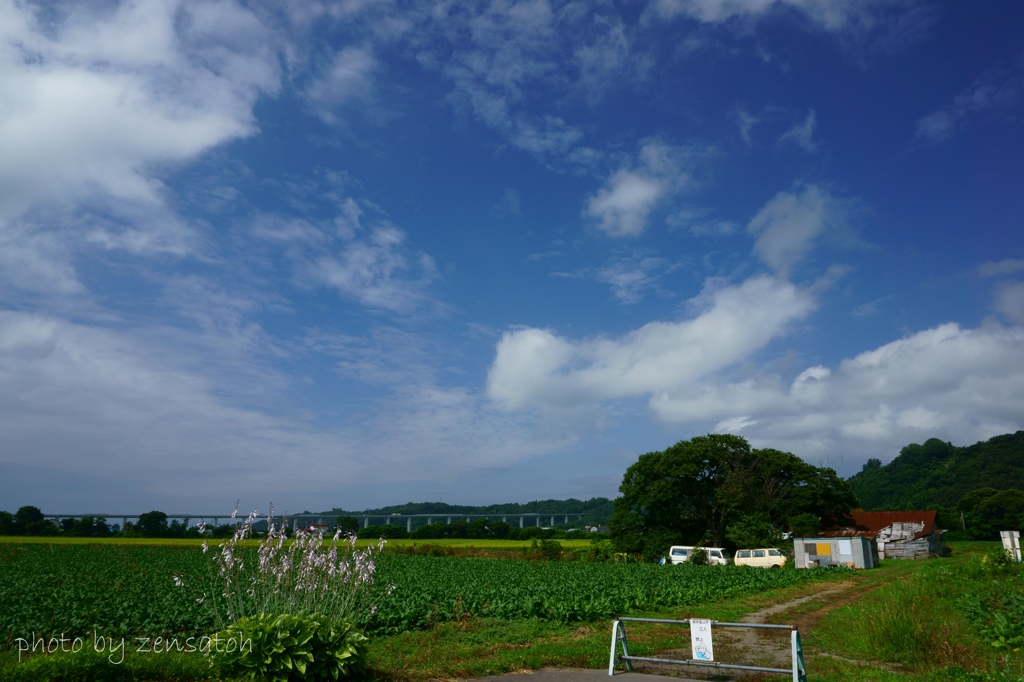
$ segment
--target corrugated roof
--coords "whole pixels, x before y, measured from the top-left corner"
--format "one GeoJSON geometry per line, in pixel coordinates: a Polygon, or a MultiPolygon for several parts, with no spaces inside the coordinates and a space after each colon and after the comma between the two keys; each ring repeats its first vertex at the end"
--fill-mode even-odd
{"type": "Polygon", "coordinates": [[[914,522],[923,524],[923,529],[915,534],[914,539],[933,534],[936,512],[927,510],[915,510],[917,511],[852,512],[844,519],[845,523],[839,524],[821,532],[820,537],[864,537],[873,538],[883,529],[899,522],[914,522]]]}

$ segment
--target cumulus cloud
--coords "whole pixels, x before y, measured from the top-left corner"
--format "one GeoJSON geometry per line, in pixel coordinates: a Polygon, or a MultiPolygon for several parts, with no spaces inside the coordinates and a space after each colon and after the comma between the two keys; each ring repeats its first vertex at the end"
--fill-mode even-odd
{"type": "Polygon", "coordinates": [[[567,340],[546,329],[526,328],[506,333],[497,346],[495,359],[488,372],[487,395],[508,410],[542,409],[546,407],[569,409],[613,399],[647,395],[690,383],[743,360],[785,332],[790,324],[810,313],[816,303],[811,295],[789,283],[767,276],[757,276],[739,285],[717,287],[713,281],[691,305],[699,313],[692,319],[679,322],[652,322],[618,339],[567,340]]]}
{"type": "Polygon", "coordinates": [[[258,131],[251,109],[259,96],[276,93],[280,82],[275,35],[251,11],[231,0],[158,2],[149,0],[108,5],[82,4],[46,9],[37,3],[0,3],[0,176],[0,279],[12,293],[68,295],[85,293],[75,266],[82,254],[97,249],[125,251],[133,255],[196,254],[204,242],[168,205],[161,177],[169,167],[192,160],[213,147],[258,131]]]}
{"type": "Polygon", "coordinates": [[[841,219],[841,208],[827,191],[815,185],[807,185],[800,193],[786,191],[780,192],[763,207],[748,224],[748,233],[758,236],[753,251],[760,259],[778,272],[785,274],[804,257],[816,238],[841,219]]]}
{"type": "Polygon", "coordinates": [[[999,63],[985,70],[972,85],[956,96],[950,105],[918,119],[916,123],[915,140],[928,144],[939,144],[950,138],[973,118],[982,115],[1006,112],[1018,106],[1024,94],[1024,57],[1018,57],[1012,66],[999,63]]]}
{"type": "Polygon", "coordinates": [[[967,330],[951,323],[905,337],[840,362],[835,369],[822,366],[809,367],[787,385],[775,374],[737,382],[712,380],[699,387],[665,391],[655,396],[649,404],[659,419],[677,424],[714,424],[713,429],[738,432],[758,442],[791,449],[806,457],[843,457],[856,463],[878,455],[891,456],[907,443],[937,437],[965,443],[1024,428],[1024,329],[993,327],[967,330]]]}
{"type": "Polygon", "coordinates": [[[588,199],[583,210],[584,216],[597,220],[596,228],[613,237],[634,237],[642,233],[647,224],[651,211],[661,202],[686,186],[690,178],[684,151],[659,142],[647,142],[641,147],[636,162],[618,170],[607,180],[602,188],[588,199]]]}
{"type": "Polygon", "coordinates": [[[35,5],[4,3],[0,25],[0,143],[0,217],[12,218],[41,202],[73,202],[100,192],[115,198],[152,203],[159,202],[160,183],[147,171],[152,164],[183,161],[227,140],[251,134],[257,129],[250,108],[261,92],[275,92],[279,81],[270,32],[247,10],[230,1],[212,3],[158,2],[125,3],[108,12],[79,6],[66,16],[41,18],[35,5]]]}

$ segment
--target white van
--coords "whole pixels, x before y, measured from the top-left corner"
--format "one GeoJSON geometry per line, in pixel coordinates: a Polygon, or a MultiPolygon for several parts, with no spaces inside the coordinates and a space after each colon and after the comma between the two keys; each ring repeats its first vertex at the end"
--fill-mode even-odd
{"type": "Polygon", "coordinates": [[[668,563],[673,564],[677,564],[687,562],[695,549],[700,549],[706,552],[709,564],[724,565],[728,563],[729,555],[727,550],[723,548],[703,547],[696,548],[692,546],[671,546],[669,552],[668,563]]]}
{"type": "Polygon", "coordinates": [[[786,557],[779,549],[771,548],[756,549],[737,550],[734,561],[735,565],[742,565],[760,567],[778,568],[786,564],[786,557]]]}

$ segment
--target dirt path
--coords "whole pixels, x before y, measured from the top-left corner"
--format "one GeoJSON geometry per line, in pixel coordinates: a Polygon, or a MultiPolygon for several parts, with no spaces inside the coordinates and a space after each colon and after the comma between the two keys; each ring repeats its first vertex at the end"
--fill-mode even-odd
{"type": "MultiPolygon", "coordinates": [[[[834,609],[851,603],[880,588],[882,584],[864,585],[865,579],[854,577],[841,583],[823,584],[813,593],[772,605],[744,616],[740,622],[763,624],[767,623],[795,625],[804,638],[824,616],[834,609]]],[[[790,630],[765,630],[741,628],[717,628],[714,632],[714,648],[716,660],[740,662],[761,667],[786,668],[791,667],[791,651],[790,630]]],[[[637,669],[644,672],[702,677],[695,668],[657,664],[647,664],[637,669]]],[[[778,676],[740,671],[720,671],[714,679],[735,679],[750,682],[761,679],[776,680],[778,676]]],[[[690,649],[675,649],[656,653],[655,657],[686,660],[691,657],[690,649]]],[[[868,663],[861,661],[850,661],[854,663],[868,663]]],[[[830,655],[823,652],[814,652],[824,655],[830,655]]]]}

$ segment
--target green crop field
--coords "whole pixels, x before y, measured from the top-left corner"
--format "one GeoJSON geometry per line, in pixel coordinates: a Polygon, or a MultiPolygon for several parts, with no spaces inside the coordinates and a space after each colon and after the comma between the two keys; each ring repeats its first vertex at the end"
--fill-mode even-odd
{"type": "MultiPolygon", "coordinates": [[[[745,592],[757,592],[826,576],[829,569],[805,571],[771,571],[738,567],[711,567],[506,560],[394,555],[377,555],[377,610],[365,625],[370,632],[391,633],[413,630],[471,615],[511,620],[533,618],[569,623],[670,606],[694,605],[745,592]]],[[[199,547],[174,544],[0,544],[0,638],[62,634],[85,636],[98,633],[125,637],[207,633],[216,628],[207,602],[211,597],[209,564],[199,547]]]]}
{"type": "MultiPolygon", "coordinates": [[[[104,538],[34,536],[0,536],[0,543],[7,544],[78,545],[142,545],[187,546],[199,547],[202,543],[202,539],[132,538],[118,537],[104,538]]],[[[518,550],[530,547],[532,540],[470,539],[442,538],[444,539],[387,539],[387,547],[400,548],[426,545],[470,549],[518,550]]],[[[589,539],[560,539],[556,541],[567,549],[577,549],[590,547],[592,543],[589,539]]],[[[358,540],[357,547],[362,548],[377,544],[378,540],[358,540]]],[[[259,541],[249,540],[242,543],[251,546],[256,546],[259,541]]],[[[216,544],[218,540],[213,540],[211,544],[216,544]]]]}

